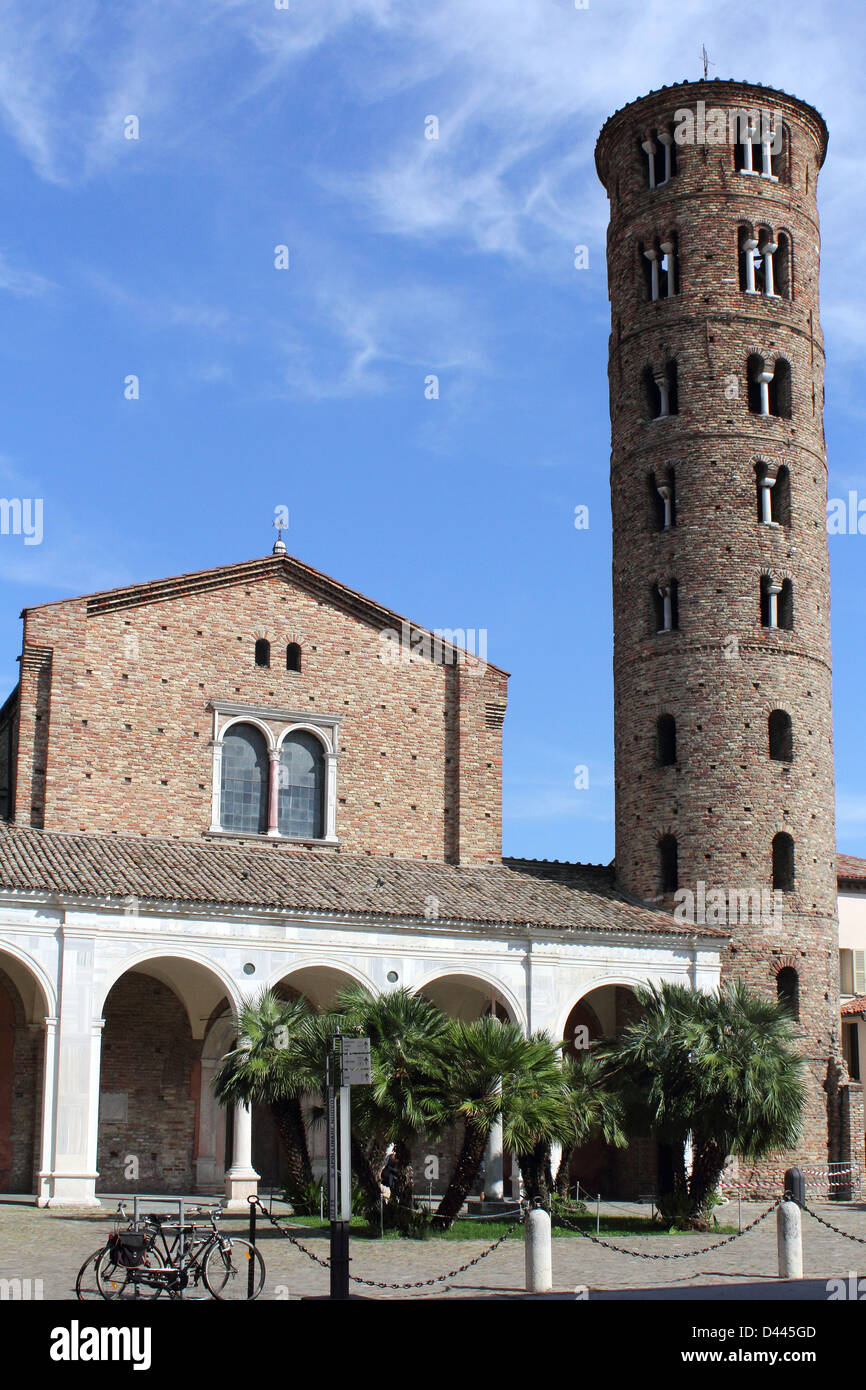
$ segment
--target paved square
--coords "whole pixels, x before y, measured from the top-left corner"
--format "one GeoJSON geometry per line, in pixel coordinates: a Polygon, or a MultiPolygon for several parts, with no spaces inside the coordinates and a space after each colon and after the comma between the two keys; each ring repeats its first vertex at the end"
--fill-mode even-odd
{"type": "MultiPolygon", "coordinates": [[[[757,1227],[717,1250],[676,1261],[640,1259],[600,1247],[585,1239],[556,1237],[553,1242],[554,1281],[556,1289],[667,1287],[775,1279],[777,1272],[775,1216],[771,1214],[757,1227]]],[[[76,1273],[88,1254],[103,1244],[115,1222],[109,1212],[39,1210],[32,1205],[0,1203],[0,1278],[41,1279],[44,1299],[73,1300],[76,1273]]],[[[439,1240],[352,1241],[352,1274],[396,1284],[433,1278],[475,1258],[486,1246],[486,1241],[439,1240]]],[[[522,1239],[509,1239],[479,1264],[445,1282],[407,1290],[352,1288],[370,1297],[467,1297],[505,1291],[521,1291],[524,1286],[524,1251],[522,1239]]],[[[328,1272],[297,1250],[261,1218],[258,1239],[268,1270],[262,1298],[273,1300],[328,1294],[328,1272]]],[[[803,1213],[804,1276],[829,1280],[856,1271],[866,1275],[866,1248],[831,1232],[803,1213]]],[[[720,1238],[706,1235],[610,1237],[612,1243],[630,1250],[664,1254],[700,1249],[720,1238]]],[[[816,1203],[814,1209],[825,1219],[866,1241],[866,1203],[816,1203]]],[[[329,1256],[327,1232],[297,1230],[298,1238],[321,1258],[329,1256]]],[[[224,1217],[220,1227],[234,1234],[246,1234],[246,1220],[224,1217]]],[[[743,1203],[743,1225],[765,1210],[768,1203],[743,1203]]],[[[719,1213],[722,1220],[736,1222],[736,1206],[719,1213]]]]}

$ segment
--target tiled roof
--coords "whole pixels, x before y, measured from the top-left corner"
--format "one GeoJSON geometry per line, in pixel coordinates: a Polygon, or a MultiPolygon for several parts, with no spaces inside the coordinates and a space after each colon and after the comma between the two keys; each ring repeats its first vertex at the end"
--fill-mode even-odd
{"type": "Polygon", "coordinates": [[[239,841],[204,842],[52,832],[9,825],[0,829],[0,889],[77,896],[205,905],[290,912],[306,911],[422,921],[430,914],[439,920],[540,927],[575,931],[723,938],[725,933],[714,928],[681,926],[668,915],[629,899],[614,890],[611,868],[509,859],[492,866],[461,866],[371,856],[351,857],[337,853],[239,841]]]}
{"type": "Polygon", "coordinates": [[[866,996],[860,996],[849,1001],[842,1005],[841,1012],[844,1015],[857,1015],[866,1014],[866,996]]]}
{"type": "Polygon", "coordinates": [[[866,882],[866,859],[846,854],[837,854],[837,880],[860,881],[866,882]]]}

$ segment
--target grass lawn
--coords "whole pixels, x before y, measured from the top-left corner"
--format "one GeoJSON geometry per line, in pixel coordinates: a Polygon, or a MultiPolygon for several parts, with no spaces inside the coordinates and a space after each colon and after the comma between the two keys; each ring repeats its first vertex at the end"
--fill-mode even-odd
{"type": "MultiPolygon", "coordinates": [[[[425,1239],[472,1240],[490,1244],[506,1233],[512,1223],[507,1220],[476,1220],[456,1220],[448,1232],[431,1232],[425,1239]]],[[[600,1236],[606,1239],[638,1236],[663,1238],[684,1232],[670,1232],[660,1227],[648,1217],[604,1216],[600,1218],[600,1236]]],[[[280,1220],[297,1238],[303,1240],[305,1234],[312,1236],[327,1235],[328,1222],[314,1215],[280,1220]]],[[[354,1216],[351,1222],[351,1237],[358,1239],[380,1239],[379,1231],[369,1226],[361,1216],[354,1216]]],[[[580,1231],[595,1235],[596,1231],[596,1218],[593,1213],[568,1218],[580,1231]]],[[[737,1233],[737,1227],[719,1223],[703,1234],[713,1239],[737,1233]]],[[[554,1224],[553,1233],[554,1238],[579,1238],[575,1232],[554,1224]]],[[[385,1240],[403,1239],[399,1232],[385,1230],[385,1240]]],[[[523,1239],[522,1227],[518,1225],[510,1239],[523,1239]]]]}

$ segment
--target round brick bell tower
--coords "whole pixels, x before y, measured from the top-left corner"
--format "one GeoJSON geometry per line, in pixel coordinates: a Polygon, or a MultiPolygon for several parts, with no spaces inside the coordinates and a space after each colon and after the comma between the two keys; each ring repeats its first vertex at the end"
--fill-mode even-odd
{"type": "Polygon", "coordinates": [[[596,149],[597,170],[609,196],[608,269],[612,317],[609,363],[611,408],[617,877],[623,890],[672,909],[693,897],[695,920],[729,927],[732,939],[724,973],[794,1005],[801,1049],[808,1063],[809,1099],[799,1160],[822,1164],[845,1157],[849,1139],[840,1049],[828,549],[826,523],[827,467],[822,419],[824,355],[818,310],[819,233],[815,192],[828,138],[824,120],[810,105],[778,91],[735,81],[707,80],[660,89],[620,109],[603,126],[596,149]]]}

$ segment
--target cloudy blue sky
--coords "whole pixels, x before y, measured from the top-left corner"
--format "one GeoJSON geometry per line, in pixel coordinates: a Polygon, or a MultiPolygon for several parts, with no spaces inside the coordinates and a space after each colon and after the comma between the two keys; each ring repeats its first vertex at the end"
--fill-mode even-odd
{"type": "MultiPolygon", "coordinates": [[[[821,187],[823,246],[822,310],[829,357],[826,422],[833,496],[866,489],[864,425],[866,98],[858,61],[866,46],[866,10],[852,3],[789,1],[773,18],[700,0],[593,0],[579,11],[572,0],[290,0],[284,10],[270,0],[68,0],[59,6],[0,0],[0,304],[0,491],[44,500],[43,544],[0,535],[0,679],[14,686],[23,605],[268,553],[275,506],[290,508],[289,551],[429,627],[485,627],[489,658],[513,672],[505,739],[505,852],[607,862],[613,854],[605,227],[608,207],[591,159],[596,133],[609,112],[653,87],[700,75],[702,42],[714,64],[710,76],[747,78],[800,94],[823,111],[832,136],[821,187]],[[575,505],[590,507],[590,530],[573,529],[575,505]],[[574,270],[574,245],[589,246],[589,269],[574,270]],[[589,765],[589,789],[573,789],[575,765],[589,765]],[[290,247],[290,269],[274,268],[276,245],[290,247]],[[125,400],[124,380],[139,377],[140,399],[125,400]],[[439,118],[439,140],[424,139],[427,116],[439,118]],[[439,399],[424,398],[428,375],[439,376],[439,399]],[[124,138],[130,114],[138,118],[138,140],[124,138]]],[[[840,848],[866,854],[866,763],[861,722],[865,536],[831,540],[840,848]]]]}

